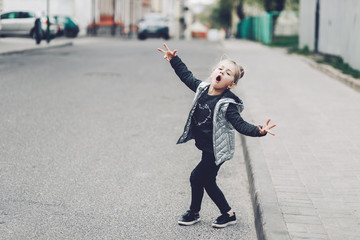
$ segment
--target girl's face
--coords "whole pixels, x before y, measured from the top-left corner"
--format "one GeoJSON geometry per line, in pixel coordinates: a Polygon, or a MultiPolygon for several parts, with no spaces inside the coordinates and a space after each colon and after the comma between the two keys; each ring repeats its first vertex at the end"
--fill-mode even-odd
{"type": "Polygon", "coordinates": [[[222,61],[212,73],[210,77],[211,79],[211,84],[214,89],[218,91],[224,91],[228,89],[228,88],[232,88],[235,84],[234,83],[234,77],[236,68],[235,67],[233,63],[226,61],[222,61]]]}

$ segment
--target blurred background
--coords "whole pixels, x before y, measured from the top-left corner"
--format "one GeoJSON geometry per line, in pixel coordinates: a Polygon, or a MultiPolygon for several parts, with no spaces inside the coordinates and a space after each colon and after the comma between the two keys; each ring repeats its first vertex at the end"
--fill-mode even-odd
{"type": "Polygon", "coordinates": [[[359,45],[354,37],[350,39],[350,34],[356,36],[360,35],[358,16],[360,11],[359,0],[336,0],[332,1],[316,0],[0,0],[0,36],[4,37],[17,34],[25,34],[35,38],[35,18],[41,18],[44,39],[47,35],[51,38],[63,36],[67,37],[88,36],[110,36],[126,38],[137,38],[143,40],[150,37],[161,37],[167,39],[206,39],[212,41],[220,41],[227,38],[240,38],[258,41],[271,46],[292,47],[292,50],[302,54],[319,53],[323,54],[321,61],[327,61],[336,67],[341,68],[358,78],[360,74],[356,69],[360,69],[360,55],[354,56],[353,52],[360,52],[359,45]]]}
{"type": "MultiPolygon", "coordinates": [[[[222,29],[226,31],[226,37],[232,36],[241,37],[255,37],[251,31],[247,29],[253,17],[260,17],[265,12],[273,16],[274,26],[277,21],[279,26],[276,30],[277,35],[298,35],[298,21],[299,0],[197,0],[0,0],[0,13],[15,11],[28,11],[40,16],[44,16],[48,14],[55,16],[60,15],[69,17],[75,20],[80,27],[80,31],[79,35],[85,35],[89,34],[98,35],[119,35],[126,36],[137,32],[139,23],[149,13],[157,13],[161,14],[166,18],[169,29],[169,35],[174,38],[192,37],[205,38],[206,32],[210,29],[222,29]]],[[[269,39],[263,39],[268,44],[269,39]]]]}

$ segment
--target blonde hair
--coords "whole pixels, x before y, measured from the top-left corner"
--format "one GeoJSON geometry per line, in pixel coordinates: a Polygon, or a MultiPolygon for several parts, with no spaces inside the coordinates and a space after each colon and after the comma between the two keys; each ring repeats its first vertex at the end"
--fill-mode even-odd
{"type": "MultiPolygon", "coordinates": [[[[231,63],[235,66],[234,81],[235,86],[238,82],[240,78],[241,79],[244,75],[244,68],[236,63],[235,61],[229,58],[227,58],[223,59],[224,55],[221,58],[220,62],[216,65],[218,66],[222,64],[223,62],[227,62],[231,63]]],[[[226,54],[225,56],[227,57],[226,54]]]]}

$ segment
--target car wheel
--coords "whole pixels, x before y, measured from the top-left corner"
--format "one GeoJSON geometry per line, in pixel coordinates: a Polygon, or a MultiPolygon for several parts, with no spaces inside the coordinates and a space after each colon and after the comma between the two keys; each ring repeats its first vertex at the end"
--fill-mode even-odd
{"type": "Polygon", "coordinates": [[[143,33],[140,33],[139,35],[138,33],[138,39],[140,40],[144,40],[148,37],[143,33]]]}
{"type": "Polygon", "coordinates": [[[165,40],[169,40],[170,38],[168,34],[167,33],[163,35],[163,37],[165,40]]]}
{"type": "Polygon", "coordinates": [[[77,37],[78,33],[79,32],[74,31],[70,31],[66,30],[65,32],[64,30],[64,36],[69,38],[73,38],[77,37]]]}

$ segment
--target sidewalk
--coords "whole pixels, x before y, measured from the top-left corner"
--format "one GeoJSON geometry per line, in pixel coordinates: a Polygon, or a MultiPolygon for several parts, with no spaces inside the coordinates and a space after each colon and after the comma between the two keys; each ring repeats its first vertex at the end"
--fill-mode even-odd
{"type": "Polygon", "coordinates": [[[22,37],[6,37],[4,38],[0,38],[0,55],[18,54],[21,53],[32,51],[34,51],[47,48],[52,48],[65,46],[69,46],[73,44],[73,39],[63,38],[56,38],[51,40],[50,43],[47,43],[46,40],[42,40],[40,44],[38,45],[36,44],[34,39],[22,37]]]}
{"type": "Polygon", "coordinates": [[[277,126],[274,130],[277,136],[260,138],[241,137],[248,166],[249,179],[259,239],[279,240],[284,239],[322,239],[341,240],[360,239],[360,129],[357,125],[360,121],[360,93],[310,66],[299,58],[287,54],[280,49],[272,49],[257,43],[246,41],[226,41],[224,46],[229,56],[245,66],[245,77],[241,79],[237,89],[239,95],[245,102],[244,118],[250,122],[262,125],[269,117],[277,126]]]}

